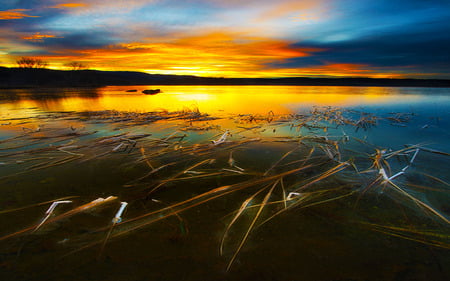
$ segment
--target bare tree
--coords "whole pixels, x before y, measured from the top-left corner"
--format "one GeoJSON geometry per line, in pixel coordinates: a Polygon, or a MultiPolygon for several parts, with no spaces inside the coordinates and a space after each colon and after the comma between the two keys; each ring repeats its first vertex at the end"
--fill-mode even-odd
{"type": "Polygon", "coordinates": [[[48,66],[48,62],[44,61],[43,61],[40,59],[36,59],[35,69],[36,68],[46,68],[48,66]]]}
{"type": "Polygon", "coordinates": [[[48,62],[42,60],[38,58],[35,58],[23,57],[16,61],[16,62],[20,68],[44,68],[48,66],[48,62]]]}
{"type": "Polygon", "coordinates": [[[88,66],[80,62],[71,62],[67,64],[66,65],[66,66],[71,68],[71,70],[78,70],[87,69],[88,67],[88,66]]]}

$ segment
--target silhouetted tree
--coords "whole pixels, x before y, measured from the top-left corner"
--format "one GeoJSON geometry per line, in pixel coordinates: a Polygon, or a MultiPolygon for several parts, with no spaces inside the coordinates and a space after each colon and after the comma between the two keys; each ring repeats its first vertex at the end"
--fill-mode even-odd
{"type": "Polygon", "coordinates": [[[72,62],[65,65],[71,68],[71,70],[78,70],[87,69],[88,67],[88,66],[82,63],[78,62],[72,62]]]}
{"type": "Polygon", "coordinates": [[[48,66],[48,62],[42,60],[38,58],[35,58],[23,57],[16,61],[16,62],[20,68],[44,68],[48,66]]]}

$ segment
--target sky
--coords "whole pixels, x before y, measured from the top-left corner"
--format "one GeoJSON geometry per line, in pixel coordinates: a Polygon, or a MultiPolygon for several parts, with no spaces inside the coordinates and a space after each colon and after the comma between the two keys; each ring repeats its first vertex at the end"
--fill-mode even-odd
{"type": "Polygon", "coordinates": [[[55,69],[69,69],[68,63],[78,62],[92,69],[138,71],[150,73],[206,76],[211,77],[291,77],[295,76],[324,77],[425,78],[439,78],[450,79],[450,0],[217,0],[72,0],[0,0],[0,66],[17,67],[16,61],[22,57],[38,58],[48,62],[48,67],[55,69]]]}

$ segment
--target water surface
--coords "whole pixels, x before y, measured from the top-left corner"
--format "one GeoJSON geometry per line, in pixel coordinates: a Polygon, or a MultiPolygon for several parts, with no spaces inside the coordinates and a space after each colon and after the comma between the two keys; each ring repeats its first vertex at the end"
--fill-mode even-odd
{"type": "Polygon", "coordinates": [[[0,212],[4,227],[0,231],[0,276],[5,280],[445,280],[449,278],[450,247],[449,144],[450,90],[442,88],[252,86],[116,86],[94,89],[48,89],[2,90],[0,97],[0,183],[1,187],[0,212]],[[59,219],[59,216],[93,200],[112,195],[118,197],[113,202],[59,219]],[[53,200],[64,197],[73,202],[56,207],[48,222],[37,228],[53,200]],[[123,223],[110,228],[121,201],[130,203],[122,217],[123,223]],[[141,90],[161,87],[162,94],[144,95],[141,90]],[[382,170],[391,178],[390,183],[383,179],[382,170]],[[218,254],[223,239],[223,253],[218,254]]]}

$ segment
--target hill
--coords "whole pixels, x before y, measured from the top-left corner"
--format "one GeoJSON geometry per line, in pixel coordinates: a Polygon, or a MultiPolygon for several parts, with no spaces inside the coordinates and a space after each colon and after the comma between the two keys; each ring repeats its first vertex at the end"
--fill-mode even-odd
{"type": "Polygon", "coordinates": [[[436,79],[387,79],[365,78],[307,78],[303,77],[281,78],[215,78],[192,76],[149,74],[140,72],[84,70],[71,71],[44,69],[12,68],[0,67],[0,88],[52,87],[97,87],[111,85],[296,85],[319,86],[377,86],[400,87],[450,87],[450,80],[436,79]]]}

